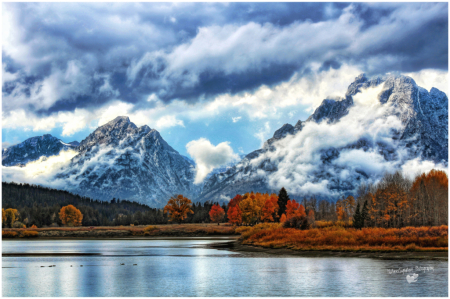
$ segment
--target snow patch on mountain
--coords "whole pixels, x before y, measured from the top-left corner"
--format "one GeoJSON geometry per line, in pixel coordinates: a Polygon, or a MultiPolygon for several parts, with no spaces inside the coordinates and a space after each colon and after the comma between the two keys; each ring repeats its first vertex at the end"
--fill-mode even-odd
{"type": "Polygon", "coordinates": [[[49,134],[30,138],[19,144],[6,148],[2,149],[2,166],[23,166],[32,161],[36,161],[42,157],[48,157],[58,155],[61,151],[65,151],[73,149],[78,145],[76,141],[68,144],[49,134]]]}
{"type": "Polygon", "coordinates": [[[274,136],[265,142],[262,148],[249,154],[239,163],[224,173],[216,174],[206,179],[200,200],[216,200],[224,196],[232,197],[236,194],[251,191],[272,192],[284,187],[294,196],[318,195],[323,197],[334,198],[344,194],[352,194],[361,182],[375,183],[387,172],[393,172],[397,170],[413,173],[433,168],[446,169],[448,158],[448,100],[446,95],[433,87],[429,92],[417,86],[412,78],[404,76],[390,76],[368,79],[363,73],[351,83],[344,98],[326,99],[305,122],[300,121],[294,126],[287,124],[275,132],[274,136]]]}

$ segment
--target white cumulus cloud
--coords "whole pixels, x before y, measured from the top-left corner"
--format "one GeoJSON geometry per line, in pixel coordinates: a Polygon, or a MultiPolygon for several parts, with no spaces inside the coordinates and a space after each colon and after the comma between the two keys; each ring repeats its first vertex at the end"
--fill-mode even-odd
{"type": "Polygon", "coordinates": [[[229,144],[229,142],[224,142],[220,143],[215,147],[209,140],[204,138],[200,138],[200,139],[189,142],[186,146],[187,150],[189,154],[194,160],[196,164],[196,175],[194,183],[197,184],[201,183],[211,171],[215,168],[237,160],[239,157],[233,150],[229,144]]]}

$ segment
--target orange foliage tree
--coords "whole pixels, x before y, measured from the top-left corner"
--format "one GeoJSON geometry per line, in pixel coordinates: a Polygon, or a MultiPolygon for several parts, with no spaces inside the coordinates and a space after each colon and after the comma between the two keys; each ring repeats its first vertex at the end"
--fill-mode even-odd
{"type": "Polygon", "coordinates": [[[286,219],[289,219],[295,216],[296,212],[296,211],[299,207],[301,205],[294,200],[296,199],[292,199],[287,202],[286,209],[286,219]]]}
{"type": "Polygon", "coordinates": [[[228,204],[228,213],[227,211],[228,222],[232,224],[239,225],[242,223],[242,212],[240,209],[239,204],[242,199],[242,196],[238,194],[233,199],[232,198],[228,204]]]}
{"type": "Polygon", "coordinates": [[[353,196],[352,197],[351,195],[344,199],[344,198],[339,199],[336,203],[336,215],[338,220],[341,221],[349,221],[350,219],[353,215],[355,211],[356,207],[356,202],[353,196]]]}
{"type": "Polygon", "coordinates": [[[220,224],[219,223],[223,220],[225,213],[224,209],[220,206],[220,205],[216,204],[212,206],[210,211],[209,214],[211,221],[211,222],[216,223],[220,224]]]}
{"type": "Polygon", "coordinates": [[[287,219],[286,218],[286,214],[282,214],[282,216],[280,218],[280,223],[284,223],[287,219]]]}
{"type": "Polygon", "coordinates": [[[278,203],[278,196],[275,194],[271,194],[267,199],[267,195],[266,197],[264,205],[262,211],[261,220],[265,222],[274,222],[276,217],[278,214],[278,208],[279,210],[278,203]]]}
{"type": "Polygon", "coordinates": [[[83,217],[82,212],[72,205],[68,205],[61,208],[60,213],[59,211],[59,216],[63,224],[69,226],[81,226],[83,217]]]}
{"type": "Polygon", "coordinates": [[[439,225],[448,223],[448,177],[444,171],[436,170],[432,169],[429,173],[418,176],[413,183],[410,192],[415,201],[413,209],[417,215],[415,221],[417,225],[439,225]]]}
{"type": "Polygon", "coordinates": [[[194,213],[191,208],[192,206],[192,201],[180,194],[174,197],[171,197],[167,204],[164,208],[163,212],[169,214],[169,221],[171,221],[179,223],[185,219],[187,218],[187,214],[189,213],[193,214],[194,213]]]}
{"type": "Polygon", "coordinates": [[[295,199],[291,199],[293,200],[289,200],[286,206],[286,219],[289,219],[293,217],[297,217],[306,216],[306,212],[304,206],[295,201],[295,199]]]}

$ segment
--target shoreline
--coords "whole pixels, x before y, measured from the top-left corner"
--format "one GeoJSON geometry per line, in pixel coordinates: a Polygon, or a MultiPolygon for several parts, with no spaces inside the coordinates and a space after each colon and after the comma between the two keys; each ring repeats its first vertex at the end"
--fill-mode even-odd
{"type": "MultiPolygon", "coordinates": [[[[27,239],[23,238],[7,239],[9,241],[17,241],[34,240],[39,241],[72,240],[86,241],[95,240],[167,240],[202,240],[219,241],[209,244],[202,245],[206,249],[227,250],[237,253],[236,258],[244,257],[265,258],[265,257],[276,258],[305,257],[304,258],[338,257],[347,258],[370,258],[394,260],[433,260],[448,261],[448,251],[387,251],[383,252],[353,251],[313,250],[296,250],[284,248],[269,248],[258,246],[240,244],[239,236],[233,235],[223,236],[225,235],[218,235],[214,236],[151,236],[145,237],[134,236],[118,238],[88,238],[84,237],[80,238],[66,237],[42,238],[27,239]]],[[[101,253],[2,253],[2,257],[51,256],[101,256],[101,253]]]]}
{"type": "Polygon", "coordinates": [[[335,257],[358,258],[370,258],[398,260],[420,260],[424,259],[429,260],[435,260],[448,261],[448,251],[407,251],[375,252],[357,251],[353,252],[349,251],[313,250],[296,250],[284,248],[268,248],[260,246],[244,245],[239,242],[239,239],[233,242],[221,243],[216,243],[207,245],[208,248],[222,250],[228,250],[239,253],[245,257],[278,257],[282,258],[291,257],[335,257]]]}

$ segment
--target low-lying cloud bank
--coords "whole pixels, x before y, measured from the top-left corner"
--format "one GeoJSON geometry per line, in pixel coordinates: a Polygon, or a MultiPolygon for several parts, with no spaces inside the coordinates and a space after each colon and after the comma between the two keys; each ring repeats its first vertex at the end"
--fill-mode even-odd
{"type": "Polygon", "coordinates": [[[49,157],[42,157],[38,160],[27,163],[25,167],[17,167],[19,166],[8,167],[2,166],[2,181],[7,182],[12,182],[34,184],[61,189],[66,189],[66,181],[62,179],[56,179],[55,175],[67,167],[70,163],[71,159],[79,153],[73,150],[68,150],[66,151],[62,151],[57,155],[49,157]]]}
{"type": "MultiPolygon", "coordinates": [[[[354,96],[354,106],[350,108],[349,113],[337,122],[331,124],[324,121],[320,123],[310,122],[306,123],[302,131],[294,135],[290,135],[274,143],[275,150],[266,151],[257,158],[250,161],[252,166],[259,169],[252,174],[252,180],[264,180],[273,191],[285,187],[291,194],[314,195],[329,197],[336,197],[346,191],[352,191],[363,181],[370,183],[376,183],[386,173],[392,173],[399,170],[411,178],[420,173],[429,171],[434,168],[447,171],[446,165],[410,156],[408,149],[404,148],[393,136],[404,129],[404,125],[395,113],[397,108],[389,104],[382,105],[377,98],[382,88],[381,84],[379,87],[370,88],[354,96]]],[[[246,176],[241,173],[241,177],[246,176]]]]}

